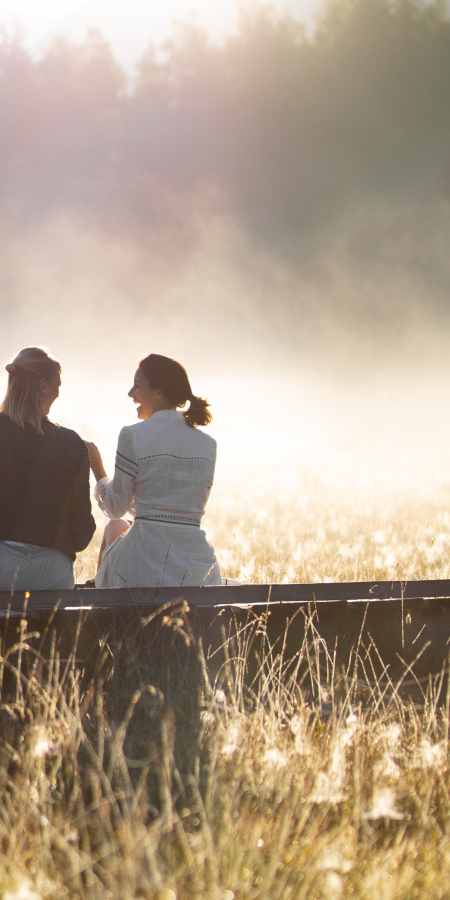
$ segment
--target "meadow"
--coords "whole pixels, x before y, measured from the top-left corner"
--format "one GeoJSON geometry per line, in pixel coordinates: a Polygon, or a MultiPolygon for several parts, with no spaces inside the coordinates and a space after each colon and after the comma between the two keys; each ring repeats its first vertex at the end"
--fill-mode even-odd
{"type": "MultiPolygon", "coordinates": [[[[253,475],[248,472],[225,477],[214,487],[203,522],[208,537],[214,545],[224,576],[248,583],[274,583],[381,580],[412,578],[448,578],[450,570],[450,487],[431,470],[429,476],[406,469],[402,474],[383,470],[378,474],[371,468],[366,475],[359,473],[352,483],[347,468],[341,468],[338,474],[312,475],[302,468],[264,469],[259,467],[253,475]]],[[[105,517],[94,507],[98,527],[92,543],[84,553],[79,555],[76,566],[77,580],[82,581],[94,575],[105,517]]]]}
{"type": "MultiPolygon", "coordinates": [[[[406,680],[394,681],[387,670],[378,678],[361,646],[340,670],[310,622],[293,670],[283,657],[282,647],[271,648],[265,638],[265,618],[251,617],[230,643],[219,670],[192,632],[185,604],[181,602],[148,618],[131,617],[123,628],[96,632],[89,621],[74,623],[68,644],[58,645],[50,624],[10,620],[0,659],[1,704],[0,771],[0,887],[2,900],[145,900],[274,900],[338,898],[449,898],[450,833],[449,690],[445,671],[416,682],[412,692],[406,680]]],[[[413,493],[397,479],[369,480],[350,492],[345,482],[325,482],[294,471],[279,474],[271,484],[260,473],[243,486],[238,478],[212,498],[206,526],[227,575],[248,582],[265,582],[447,577],[450,563],[450,521],[445,484],[428,485],[413,493]]],[[[93,573],[96,543],[76,562],[80,579],[93,573]]]]}

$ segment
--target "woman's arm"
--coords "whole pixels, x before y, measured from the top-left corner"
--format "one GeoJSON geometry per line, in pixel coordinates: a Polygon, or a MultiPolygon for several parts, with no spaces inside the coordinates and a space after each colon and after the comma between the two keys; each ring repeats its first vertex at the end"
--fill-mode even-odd
{"type": "Polygon", "coordinates": [[[97,482],[101,479],[107,477],[107,475],[99,449],[93,442],[89,442],[85,441],[88,450],[91,469],[97,482]]]}
{"type": "Polygon", "coordinates": [[[97,447],[91,443],[87,444],[91,461],[91,467],[97,482],[94,494],[100,507],[105,514],[111,518],[116,519],[120,518],[128,512],[134,501],[134,482],[138,472],[138,468],[134,446],[133,437],[129,427],[124,427],[119,435],[114,478],[110,481],[107,476],[100,453],[97,447]]]}

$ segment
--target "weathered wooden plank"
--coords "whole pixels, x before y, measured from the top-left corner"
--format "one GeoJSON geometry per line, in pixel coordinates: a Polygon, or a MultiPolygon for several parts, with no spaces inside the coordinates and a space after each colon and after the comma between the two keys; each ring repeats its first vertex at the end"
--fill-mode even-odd
{"type": "MultiPolygon", "coordinates": [[[[51,610],[58,604],[60,609],[71,607],[122,608],[157,606],[184,598],[190,605],[202,607],[221,606],[278,604],[339,601],[344,600],[377,600],[402,599],[409,601],[419,598],[450,598],[450,580],[430,580],[426,581],[363,582],[310,584],[256,585],[168,588],[98,589],[80,587],[65,591],[31,591],[27,598],[28,612],[51,610]]],[[[24,592],[0,592],[0,610],[5,610],[9,605],[12,611],[22,611],[26,597],[24,592]]]]}

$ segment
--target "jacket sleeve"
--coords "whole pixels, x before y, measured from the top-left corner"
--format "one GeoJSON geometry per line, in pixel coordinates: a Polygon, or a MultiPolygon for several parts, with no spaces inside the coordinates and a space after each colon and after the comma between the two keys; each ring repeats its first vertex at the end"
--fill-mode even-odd
{"type": "Polygon", "coordinates": [[[106,478],[100,479],[95,488],[94,495],[98,502],[99,506],[106,515],[114,520],[120,518],[128,512],[134,515],[133,503],[134,499],[134,483],[139,471],[132,433],[129,427],[125,426],[121,431],[119,435],[116,457],[114,478],[110,481],[106,478]]]}
{"type": "Polygon", "coordinates": [[[96,524],[92,514],[90,496],[90,488],[89,475],[90,471],[89,458],[86,447],[86,453],[77,471],[68,500],[67,509],[69,524],[75,552],[79,552],[85,549],[90,542],[96,529],[96,524]]]}

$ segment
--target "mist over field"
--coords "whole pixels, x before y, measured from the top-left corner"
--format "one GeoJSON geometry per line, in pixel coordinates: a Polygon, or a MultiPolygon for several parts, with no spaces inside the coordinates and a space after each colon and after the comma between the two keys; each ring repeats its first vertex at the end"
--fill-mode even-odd
{"type": "Polygon", "coordinates": [[[220,464],[325,466],[341,460],[363,467],[418,465],[422,474],[443,464],[450,431],[446,400],[449,376],[450,92],[450,22],[444,4],[377,0],[336,0],[324,6],[312,36],[293,19],[254,5],[243,8],[239,32],[218,46],[190,23],[178,25],[163,52],[149,49],[133,79],[120,70],[101,34],[92,33],[81,46],[56,38],[39,57],[29,55],[20,36],[4,35],[0,48],[0,285],[2,310],[1,355],[5,361],[23,345],[46,344],[63,362],[64,385],[54,418],[96,440],[111,463],[118,429],[135,416],[126,396],[138,358],[152,351],[174,356],[186,365],[195,392],[209,396],[215,416],[213,431],[220,441],[220,464]]]}

